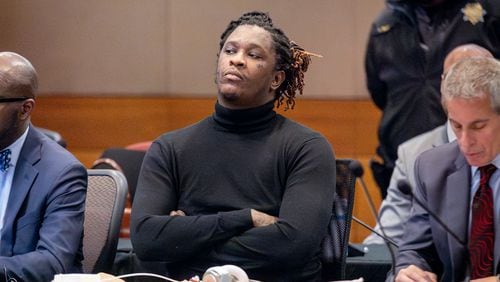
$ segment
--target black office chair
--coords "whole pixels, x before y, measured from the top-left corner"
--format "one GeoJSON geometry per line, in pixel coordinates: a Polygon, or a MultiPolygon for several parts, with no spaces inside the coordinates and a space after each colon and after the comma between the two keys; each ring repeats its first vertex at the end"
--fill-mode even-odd
{"type": "Polygon", "coordinates": [[[83,247],[84,260],[82,261],[84,273],[111,272],[116,253],[121,222],[124,210],[127,190],[127,184],[124,176],[120,171],[101,169],[88,169],[88,184],[85,208],[83,247]]]}
{"type": "Polygon", "coordinates": [[[336,190],[331,219],[328,228],[328,233],[323,241],[322,248],[323,278],[325,281],[340,280],[344,280],[346,275],[346,261],[348,253],[349,239],[354,201],[356,178],[353,172],[349,169],[349,165],[352,159],[336,159],[336,190]]]}
{"type": "Polygon", "coordinates": [[[38,127],[35,128],[40,131],[48,137],[56,142],[63,147],[66,148],[67,144],[67,143],[61,135],[61,134],[55,131],[44,128],[38,127]]]}
{"type": "Polygon", "coordinates": [[[129,193],[130,193],[130,200],[132,201],[135,194],[135,189],[137,185],[138,178],[140,171],[143,159],[145,155],[145,151],[134,150],[120,147],[110,148],[105,150],[100,157],[100,158],[95,161],[92,166],[93,169],[114,169],[122,172],[125,176],[127,180],[129,193]]]}
{"type": "Polygon", "coordinates": [[[132,204],[140,171],[147,147],[141,145],[139,148],[118,147],[106,149],[101,155],[93,164],[91,168],[94,169],[111,169],[119,171],[125,175],[128,185],[128,195],[124,209],[124,213],[121,226],[119,244],[120,252],[128,252],[132,249],[131,244],[129,239],[130,235],[130,217],[132,204]]]}

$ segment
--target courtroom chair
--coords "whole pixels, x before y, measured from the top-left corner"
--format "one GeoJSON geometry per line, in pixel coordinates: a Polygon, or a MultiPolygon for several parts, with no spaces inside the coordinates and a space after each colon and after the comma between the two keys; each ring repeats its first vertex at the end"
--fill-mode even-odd
{"type": "Polygon", "coordinates": [[[322,252],[321,256],[323,265],[323,277],[324,281],[341,280],[345,279],[346,271],[346,262],[348,253],[349,239],[354,201],[356,177],[349,167],[352,159],[336,159],[336,183],[335,194],[331,218],[327,234],[322,244],[322,252]]]}
{"type": "Polygon", "coordinates": [[[117,147],[106,149],[96,161],[92,164],[92,168],[95,169],[103,168],[106,169],[114,169],[122,172],[125,176],[127,180],[129,193],[130,193],[130,200],[133,201],[133,199],[143,159],[145,155],[145,151],[125,148],[117,147]]]}
{"type": "Polygon", "coordinates": [[[67,147],[67,143],[61,135],[61,134],[55,131],[44,128],[38,127],[36,127],[36,128],[48,137],[60,145],[65,148],[67,147]]]}
{"type": "Polygon", "coordinates": [[[84,232],[83,243],[83,255],[84,253],[83,267],[84,273],[110,272],[115,258],[120,229],[121,220],[123,215],[127,192],[127,184],[125,176],[120,171],[105,169],[88,169],[88,185],[85,206],[84,232]]]}
{"type": "Polygon", "coordinates": [[[130,217],[132,204],[140,171],[145,154],[145,150],[122,148],[123,147],[107,148],[93,164],[91,168],[96,169],[112,169],[120,171],[125,175],[128,185],[128,191],[121,231],[120,232],[120,238],[129,238],[130,234],[130,217]]]}

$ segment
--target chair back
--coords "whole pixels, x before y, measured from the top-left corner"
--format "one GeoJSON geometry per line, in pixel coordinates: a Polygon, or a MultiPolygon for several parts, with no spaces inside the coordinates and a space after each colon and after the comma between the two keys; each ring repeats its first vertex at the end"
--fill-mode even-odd
{"type": "Polygon", "coordinates": [[[134,194],[143,160],[146,152],[138,150],[117,147],[115,148],[109,148],[104,151],[100,157],[100,158],[95,161],[92,166],[93,169],[114,169],[122,172],[125,176],[128,184],[128,188],[130,195],[131,202],[133,200],[134,194]]]}
{"type": "Polygon", "coordinates": [[[88,169],[88,185],[85,206],[84,232],[83,243],[83,251],[84,255],[83,266],[84,273],[110,272],[112,267],[116,252],[120,228],[127,192],[127,184],[124,174],[116,170],[100,169],[88,169]]]}
{"type": "Polygon", "coordinates": [[[349,239],[354,201],[356,178],[353,172],[348,168],[352,160],[350,159],[336,159],[336,189],[333,206],[332,215],[328,229],[327,235],[323,241],[322,250],[323,275],[326,280],[341,280],[345,279],[346,263],[348,252],[349,239]]]}
{"type": "Polygon", "coordinates": [[[36,127],[37,129],[38,130],[54,141],[60,145],[65,148],[67,147],[67,143],[65,139],[62,137],[60,133],[55,131],[44,128],[38,127],[36,127]]]}

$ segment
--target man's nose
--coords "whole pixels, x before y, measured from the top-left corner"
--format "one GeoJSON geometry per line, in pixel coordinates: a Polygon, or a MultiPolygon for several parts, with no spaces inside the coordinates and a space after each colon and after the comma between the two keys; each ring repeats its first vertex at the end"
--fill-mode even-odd
{"type": "Polygon", "coordinates": [[[464,130],[461,135],[459,140],[463,147],[468,148],[473,145],[474,145],[475,141],[475,139],[474,135],[471,131],[467,130],[464,130]]]}
{"type": "Polygon", "coordinates": [[[241,67],[246,65],[245,59],[244,58],[244,54],[243,56],[242,52],[237,52],[239,53],[236,53],[232,56],[230,58],[230,65],[236,66],[237,67],[241,67]]]}

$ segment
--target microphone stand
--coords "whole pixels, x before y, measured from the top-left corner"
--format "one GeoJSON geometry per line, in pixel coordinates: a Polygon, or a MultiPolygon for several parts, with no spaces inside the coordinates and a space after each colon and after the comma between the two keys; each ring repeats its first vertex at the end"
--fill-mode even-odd
{"type": "Polygon", "coordinates": [[[409,196],[421,207],[437,222],[442,227],[458,242],[463,246],[467,246],[467,243],[460,239],[458,235],[451,230],[452,229],[448,227],[448,225],[443,222],[434,212],[417,197],[415,197],[415,195],[411,186],[408,182],[404,180],[400,180],[397,184],[399,190],[404,194],[409,196]]]}
{"type": "Polygon", "coordinates": [[[352,216],[352,218],[353,220],[367,229],[377,235],[381,238],[388,241],[388,243],[389,243],[395,247],[398,248],[398,244],[392,239],[388,237],[386,237],[382,234],[381,234],[377,231],[361,220],[354,216],[352,216]]]}
{"type": "Polygon", "coordinates": [[[394,252],[390,245],[390,243],[382,225],[379,220],[372,198],[362,177],[364,172],[360,162],[356,160],[352,160],[349,165],[349,168],[358,179],[360,183],[365,195],[370,208],[370,210],[377,223],[380,227],[381,232],[383,236],[381,236],[384,240],[390,254],[392,263],[392,269],[393,280],[396,276],[395,269],[395,265],[396,261],[394,252]]]}

